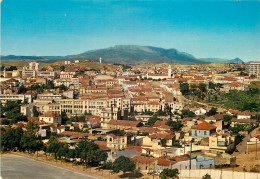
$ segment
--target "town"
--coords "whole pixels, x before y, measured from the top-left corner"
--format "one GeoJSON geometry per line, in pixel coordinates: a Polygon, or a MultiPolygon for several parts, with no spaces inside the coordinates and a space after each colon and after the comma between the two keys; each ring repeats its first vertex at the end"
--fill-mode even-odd
{"type": "Polygon", "coordinates": [[[18,63],[10,62],[2,63],[1,70],[1,89],[0,93],[1,111],[1,151],[17,153],[35,158],[40,157],[47,162],[52,159],[52,165],[64,165],[57,164],[57,160],[67,165],[80,167],[79,172],[95,170],[91,175],[101,178],[131,177],[136,178],[172,178],[176,177],[185,178],[221,178],[222,174],[229,178],[241,178],[242,171],[245,178],[259,177],[260,167],[260,130],[259,126],[260,118],[260,62],[242,63],[218,63],[183,65],[176,63],[170,63],[130,65],[117,63],[111,64],[102,63],[102,56],[96,63],[90,60],[70,60],[51,63],[35,62],[26,62],[18,63]]]}

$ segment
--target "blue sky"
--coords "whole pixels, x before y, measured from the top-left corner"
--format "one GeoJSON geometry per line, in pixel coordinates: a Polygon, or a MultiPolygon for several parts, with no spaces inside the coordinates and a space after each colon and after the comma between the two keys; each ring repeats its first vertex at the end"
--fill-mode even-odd
{"type": "Polygon", "coordinates": [[[141,0],[75,0],[4,0],[1,4],[1,29],[2,55],[9,55],[69,55],[81,53],[88,50],[110,47],[116,45],[146,45],[167,48],[175,48],[181,51],[188,52],[199,58],[216,57],[229,59],[239,57],[245,61],[260,60],[260,1],[219,1],[173,0],[169,1],[165,0],[158,1],[152,0],[147,1],[141,0]]]}

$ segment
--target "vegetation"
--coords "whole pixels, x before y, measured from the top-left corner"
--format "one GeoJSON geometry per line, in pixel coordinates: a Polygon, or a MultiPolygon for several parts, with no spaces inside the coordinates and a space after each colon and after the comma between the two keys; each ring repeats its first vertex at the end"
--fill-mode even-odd
{"type": "Polygon", "coordinates": [[[165,179],[174,178],[178,178],[179,173],[178,169],[164,169],[160,174],[160,176],[159,174],[160,179],[165,179]]]}
{"type": "Polygon", "coordinates": [[[253,166],[252,166],[250,170],[250,172],[253,172],[260,173],[260,165],[258,164],[253,166]]]}
{"type": "Polygon", "coordinates": [[[255,82],[252,82],[249,87],[249,90],[247,91],[231,91],[231,92],[227,94],[227,101],[225,105],[227,108],[236,109],[242,111],[260,111],[260,97],[259,99],[260,90],[259,83],[255,82]]]}
{"type": "Polygon", "coordinates": [[[169,126],[172,127],[173,130],[181,130],[181,128],[183,125],[182,126],[181,121],[175,121],[169,120],[165,123],[169,126]]]}
{"type": "Polygon", "coordinates": [[[180,83],[180,87],[179,85],[181,93],[184,95],[189,93],[189,84],[187,83],[180,83]]]}
{"type": "Polygon", "coordinates": [[[122,156],[121,156],[115,160],[113,164],[113,172],[118,173],[119,171],[123,171],[124,175],[127,171],[129,171],[133,172],[135,168],[135,163],[130,161],[130,159],[126,157],[122,156]]]}
{"type": "MultiPolygon", "coordinates": [[[[16,123],[20,121],[27,121],[27,117],[24,115],[20,113],[20,111],[21,101],[7,101],[7,102],[3,107],[1,104],[0,108],[1,108],[0,112],[0,116],[3,118],[11,119],[10,120],[10,124],[16,123]]],[[[4,122],[7,123],[7,121],[4,122]]]]}
{"type": "Polygon", "coordinates": [[[181,118],[183,119],[184,118],[195,117],[196,116],[194,112],[189,110],[182,110],[182,113],[181,118]]]}
{"type": "Polygon", "coordinates": [[[161,120],[155,115],[150,118],[149,119],[147,123],[149,126],[153,126],[154,125],[156,121],[161,120]]]}
{"type": "Polygon", "coordinates": [[[204,179],[211,179],[211,175],[207,174],[206,174],[201,178],[204,179]]]}

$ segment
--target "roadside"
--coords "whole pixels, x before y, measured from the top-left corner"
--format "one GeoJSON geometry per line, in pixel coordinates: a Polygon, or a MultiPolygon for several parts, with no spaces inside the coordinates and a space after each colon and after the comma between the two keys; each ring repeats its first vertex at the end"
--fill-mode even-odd
{"type": "MultiPolygon", "coordinates": [[[[47,159],[45,155],[39,154],[37,158],[37,154],[31,154],[20,152],[8,152],[6,153],[1,153],[2,156],[7,155],[16,155],[21,156],[37,161],[41,162],[57,167],[69,170],[75,172],[90,176],[97,178],[111,179],[115,179],[120,178],[119,176],[123,174],[122,172],[115,174],[116,173],[111,173],[111,170],[105,170],[99,169],[95,167],[91,167],[87,168],[87,167],[82,165],[78,165],[71,163],[59,160],[57,160],[50,156],[47,156],[47,159]]],[[[141,173],[143,174],[143,176],[139,178],[146,179],[154,178],[151,176],[146,174],[141,173]]],[[[155,179],[159,178],[158,176],[154,176],[155,179]]],[[[128,175],[131,176],[131,174],[128,175]]]]}
{"type": "Polygon", "coordinates": [[[107,170],[98,170],[97,168],[93,167],[86,168],[85,166],[81,165],[75,165],[75,164],[59,160],[55,160],[54,158],[49,156],[46,159],[46,156],[44,155],[39,154],[37,158],[37,154],[30,154],[19,152],[11,152],[7,153],[0,154],[2,155],[10,155],[10,154],[22,156],[41,162],[58,167],[66,169],[79,173],[92,176],[98,178],[112,178],[110,179],[116,178],[120,178],[116,175],[118,174],[112,174],[107,170]]]}

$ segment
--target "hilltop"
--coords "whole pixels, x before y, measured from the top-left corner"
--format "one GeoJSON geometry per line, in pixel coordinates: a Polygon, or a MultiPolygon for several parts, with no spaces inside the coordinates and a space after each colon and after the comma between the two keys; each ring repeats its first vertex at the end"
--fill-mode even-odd
{"type": "Polygon", "coordinates": [[[88,60],[98,62],[100,57],[102,57],[102,63],[106,63],[111,64],[115,63],[128,64],[144,64],[151,63],[155,64],[162,63],[168,63],[191,64],[196,64],[219,63],[242,63],[243,61],[238,58],[233,59],[209,58],[197,58],[190,54],[185,52],[181,52],[174,48],[168,49],[150,46],[126,45],[117,45],[117,46],[101,49],[87,51],[79,54],[73,55],[63,56],[16,56],[12,55],[6,56],[1,56],[1,61],[36,61],[44,63],[51,63],[59,61],[69,60],[73,61],[74,60],[88,60]]]}

